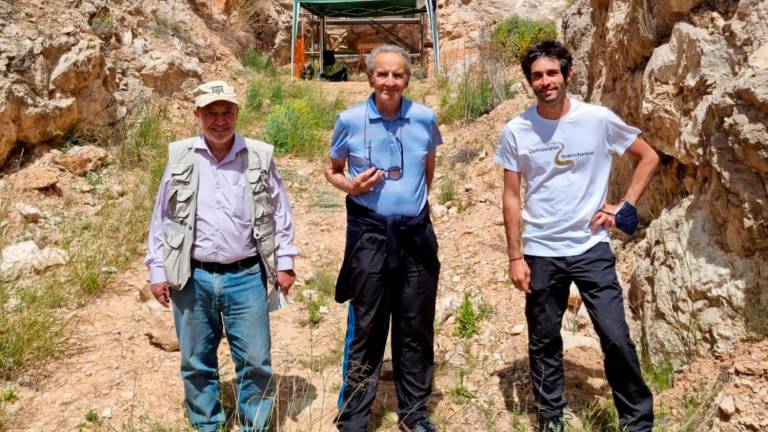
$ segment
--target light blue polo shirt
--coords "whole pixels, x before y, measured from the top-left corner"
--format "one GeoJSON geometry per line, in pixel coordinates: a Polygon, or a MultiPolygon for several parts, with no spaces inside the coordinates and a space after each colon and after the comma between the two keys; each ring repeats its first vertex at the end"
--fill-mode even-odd
{"type": "Polygon", "coordinates": [[[330,157],[337,160],[347,160],[349,177],[353,178],[373,166],[382,169],[401,166],[402,178],[398,180],[384,179],[370,192],[350,197],[357,203],[385,216],[399,215],[412,216],[419,214],[426,204],[428,194],[425,171],[425,164],[428,155],[436,150],[436,146],[442,143],[434,112],[427,107],[409,100],[403,97],[400,110],[396,118],[390,121],[383,118],[376,109],[373,93],[367,101],[354,106],[339,114],[333,132],[330,157]]]}

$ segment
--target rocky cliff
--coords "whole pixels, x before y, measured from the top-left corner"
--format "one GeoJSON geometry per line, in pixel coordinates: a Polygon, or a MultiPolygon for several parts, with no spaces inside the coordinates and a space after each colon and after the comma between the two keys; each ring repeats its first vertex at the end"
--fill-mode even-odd
{"type": "Polygon", "coordinates": [[[235,8],[234,4],[246,3],[221,0],[209,1],[70,0],[61,2],[44,2],[40,0],[9,2],[0,0],[0,157],[1,167],[12,151],[50,141],[73,129],[82,135],[100,136],[102,143],[108,140],[114,127],[131,107],[150,97],[179,95],[179,100],[202,78],[228,78],[239,65],[234,55],[247,48],[258,46],[257,35],[246,20],[265,12],[271,1],[249,2],[251,9],[235,8]]]}
{"type": "MultiPolygon", "coordinates": [[[[636,335],[643,335],[652,356],[667,355],[682,361],[702,352],[721,352],[752,331],[768,334],[768,205],[768,25],[768,2],[761,0],[726,1],[722,0],[577,0],[562,18],[563,40],[574,49],[578,59],[572,89],[589,101],[606,105],[643,130],[644,136],[663,156],[660,172],[644,198],[642,209],[647,220],[654,219],[631,250],[635,262],[629,293],[632,314],[636,322],[636,335]]],[[[615,181],[614,196],[626,188],[626,181],[615,181]]],[[[627,164],[619,166],[619,171],[627,172],[627,164]]]]}

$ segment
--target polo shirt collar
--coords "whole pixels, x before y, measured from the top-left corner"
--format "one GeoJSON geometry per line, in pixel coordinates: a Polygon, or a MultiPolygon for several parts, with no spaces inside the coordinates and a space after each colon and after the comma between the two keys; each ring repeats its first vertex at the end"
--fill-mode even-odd
{"type": "MultiPolygon", "coordinates": [[[[379,112],[376,106],[375,101],[375,93],[372,93],[369,97],[367,101],[367,105],[368,117],[370,120],[379,119],[383,118],[379,112]]],[[[401,105],[397,115],[394,120],[410,118],[410,109],[412,105],[412,101],[403,96],[401,98],[401,105]]]]}
{"type": "MultiPolygon", "coordinates": [[[[238,155],[240,151],[244,150],[246,147],[245,141],[242,135],[236,132],[234,141],[233,146],[230,151],[227,155],[219,164],[223,164],[231,161],[238,155]]],[[[202,150],[208,152],[209,155],[213,156],[205,141],[203,133],[201,133],[196,141],[194,145],[195,150],[202,150]]]]}

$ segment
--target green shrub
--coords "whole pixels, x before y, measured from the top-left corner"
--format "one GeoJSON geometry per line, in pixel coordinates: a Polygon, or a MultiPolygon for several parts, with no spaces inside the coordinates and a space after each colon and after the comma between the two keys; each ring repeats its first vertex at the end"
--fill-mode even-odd
{"type": "Polygon", "coordinates": [[[271,57],[261,53],[254,49],[244,52],[241,62],[244,66],[257,72],[273,76],[277,76],[277,70],[271,57]]]}
{"type": "Polygon", "coordinates": [[[453,98],[444,97],[440,121],[445,123],[458,120],[467,121],[474,119],[492,110],[495,106],[492,101],[490,83],[487,77],[474,75],[470,74],[466,74],[458,84],[457,95],[453,98]]]}
{"type": "Polygon", "coordinates": [[[159,164],[161,172],[164,167],[165,152],[169,143],[175,138],[171,130],[171,122],[166,103],[156,101],[145,103],[137,108],[129,115],[124,127],[129,131],[119,145],[117,159],[122,168],[137,168],[153,164],[159,164]]]}
{"type": "Polygon", "coordinates": [[[320,307],[324,305],[324,301],[322,297],[311,299],[307,305],[308,313],[308,318],[307,322],[310,327],[316,327],[321,321],[320,307]]]}
{"type": "Polygon", "coordinates": [[[643,358],[642,369],[644,379],[655,393],[659,393],[672,387],[673,385],[673,377],[675,372],[675,368],[671,361],[667,359],[663,359],[660,361],[655,363],[648,359],[643,358]]]}
{"type": "Polygon", "coordinates": [[[325,267],[321,267],[315,270],[317,271],[314,276],[306,282],[308,288],[316,290],[321,296],[332,297],[335,295],[336,279],[336,273],[325,267]]]}
{"type": "Polygon", "coordinates": [[[496,49],[503,59],[509,62],[519,62],[521,58],[530,47],[539,42],[545,40],[555,40],[558,36],[556,25],[554,21],[546,20],[532,20],[521,17],[512,17],[498,24],[491,36],[491,45],[496,49]]]}
{"type": "Polygon", "coordinates": [[[453,402],[460,405],[464,404],[471,400],[476,398],[476,395],[469,390],[461,384],[455,386],[449,390],[449,394],[453,402]]]}
{"type": "Polygon", "coordinates": [[[614,404],[610,401],[592,401],[580,410],[577,414],[583,426],[583,430],[588,431],[613,432],[623,432],[618,426],[618,414],[614,404]]]}
{"type": "Polygon", "coordinates": [[[272,144],[279,153],[292,153],[302,155],[313,155],[319,153],[321,137],[319,130],[320,126],[313,107],[304,100],[290,100],[271,109],[267,116],[264,128],[264,135],[267,141],[272,144]]]}
{"type": "Polygon", "coordinates": [[[88,24],[92,30],[98,37],[103,38],[109,37],[113,33],[114,29],[114,20],[111,14],[107,11],[101,11],[95,15],[91,19],[88,24]]]}
{"type": "Polygon", "coordinates": [[[459,337],[466,339],[470,338],[478,333],[479,329],[479,323],[480,319],[472,304],[469,293],[465,293],[464,299],[458,310],[456,320],[456,330],[459,337]]]}
{"type": "Polygon", "coordinates": [[[336,115],[340,109],[341,100],[328,101],[320,95],[309,92],[304,94],[299,98],[294,97],[295,86],[289,86],[282,89],[283,102],[271,107],[266,117],[263,132],[265,140],[276,147],[277,153],[289,153],[299,156],[316,156],[322,154],[327,147],[327,133],[331,130],[336,115]]]}
{"type": "Polygon", "coordinates": [[[466,70],[458,83],[454,87],[447,81],[440,85],[441,91],[439,121],[443,123],[450,123],[456,121],[468,122],[488,113],[501,103],[515,95],[510,82],[504,74],[499,73],[496,67],[490,67],[491,58],[482,58],[477,62],[481,65],[475,70],[466,70]]]}
{"type": "Polygon", "coordinates": [[[275,146],[277,152],[284,154],[288,153],[298,156],[317,156],[323,153],[328,146],[327,139],[334,124],[336,116],[343,108],[343,102],[340,98],[329,99],[315,86],[297,82],[288,82],[278,77],[267,77],[263,75],[256,75],[248,84],[243,105],[238,120],[238,127],[244,134],[258,137],[275,146]]]}

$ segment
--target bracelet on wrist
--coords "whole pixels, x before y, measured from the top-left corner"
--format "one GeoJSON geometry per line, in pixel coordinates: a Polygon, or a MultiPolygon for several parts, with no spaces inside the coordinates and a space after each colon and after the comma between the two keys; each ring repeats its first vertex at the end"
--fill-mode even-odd
{"type": "Polygon", "coordinates": [[[514,258],[510,258],[509,261],[510,263],[515,261],[522,260],[523,258],[523,256],[521,256],[514,258]]]}

